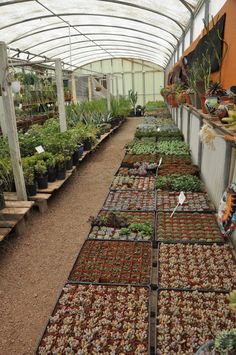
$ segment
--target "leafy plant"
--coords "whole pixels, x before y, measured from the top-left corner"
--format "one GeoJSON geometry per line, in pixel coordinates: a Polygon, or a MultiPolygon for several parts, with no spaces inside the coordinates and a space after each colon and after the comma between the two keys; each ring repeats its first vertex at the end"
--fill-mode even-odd
{"type": "Polygon", "coordinates": [[[153,232],[153,229],[151,224],[147,222],[143,223],[138,223],[134,222],[136,223],[131,223],[128,227],[120,229],[120,235],[129,235],[132,233],[140,233],[141,236],[147,237],[151,237],[153,232]]]}
{"type": "Polygon", "coordinates": [[[34,167],[36,174],[41,175],[42,175],[46,174],[47,170],[47,168],[45,162],[42,160],[37,160],[36,165],[35,163],[34,167]]]}
{"type": "Polygon", "coordinates": [[[135,116],[136,114],[136,105],[138,97],[138,96],[137,92],[134,92],[131,88],[128,92],[128,96],[134,111],[135,116]]]}
{"type": "Polygon", "coordinates": [[[201,191],[201,180],[195,176],[189,175],[185,175],[171,174],[173,175],[161,176],[156,178],[156,180],[155,185],[157,189],[172,191],[187,191],[196,192],[201,191]]]}
{"type": "Polygon", "coordinates": [[[224,330],[217,334],[216,338],[215,339],[215,348],[219,354],[224,355],[234,355],[236,351],[236,329],[234,329],[227,331],[228,330],[224,330]]]}

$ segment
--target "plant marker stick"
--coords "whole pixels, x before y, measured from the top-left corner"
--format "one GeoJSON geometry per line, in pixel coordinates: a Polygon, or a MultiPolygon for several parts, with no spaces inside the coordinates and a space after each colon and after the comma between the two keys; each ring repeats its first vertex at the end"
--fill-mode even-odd
{"type": "Polygon", "coordinates": [[[186,198],[186,196],[185,196],[183,191],[181,191],[178,197],[178,202],[171,215],[170,216],[171,219],[172,217],[176,211],[178,207],[178,206],[183,204],[186,198]]]}

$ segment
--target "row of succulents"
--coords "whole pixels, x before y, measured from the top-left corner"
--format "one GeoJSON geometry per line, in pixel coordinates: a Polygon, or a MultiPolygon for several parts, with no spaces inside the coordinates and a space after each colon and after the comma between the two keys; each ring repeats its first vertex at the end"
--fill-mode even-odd
{"type": "MultiPolygon", "coordinates": [[[[174,160],[165,161],[166,151],[164,155],[160,150],[154,151],[163,157],[162,164],[158,168],[155,184],[157,191],[156,237],[159,243],[157,280],[159,289],[158,294],[156,340],[157,347],[156,351],[157,355],[208,354],[228,354],[232,355],[236,353],[236,313],[228,306],[228,293],[236,288],[236,265],[230,246],[225,244],[225,240],[220,231],[215,215],[209,212],[213,211],[214,207],[204,190],[204,186],[199,178],[199,172],[197,167],[181,159],[177,164],[174,160]],[[178,196],[181,191],[185,192],[186,200],[183,205],[178,207],[177,212],[172,216],[172,212],[178,203],[178,196]]],[[[137,153],[135,143],[131,144],[128,152],[137,153]]],[[[155,120],[151,120],[152,124],[156,124],[155,120]]]]}

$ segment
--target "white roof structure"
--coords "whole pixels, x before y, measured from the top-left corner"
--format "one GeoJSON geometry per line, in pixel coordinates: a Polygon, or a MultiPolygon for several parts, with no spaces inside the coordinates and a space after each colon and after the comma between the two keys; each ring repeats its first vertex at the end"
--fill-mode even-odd
{"type": "Polygon", "coordinates": [[[18,55],[16,49],[25,52],[20,54],[20,58],[36,61],[43,57],[52,58],[60,58],[65,64],[66,69],[73,69],[99,59],[116,58],[133,58],[147,60],[165,68],[176,46],[187,27],[192,20],[194,12],[203,0],[76,0],[0,0],[0,40],[6,42],[10,49],[9,54],[12,58],[18,55]]]}

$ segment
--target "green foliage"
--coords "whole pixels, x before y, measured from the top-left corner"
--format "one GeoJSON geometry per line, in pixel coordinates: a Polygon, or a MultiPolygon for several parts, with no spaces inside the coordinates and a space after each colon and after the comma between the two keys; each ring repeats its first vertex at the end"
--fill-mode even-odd
{"type": "Polygon", "coordinates": [[[165,102],[160,100],[158,102],[158,100],[156,101],[148,101],[145,105],[145,110],[148,111],[154,111],[155,109],[162,108],[166,108],[167,106],[165,102]]]}
{"type": "Polygon", "coordinates": [[[46,174],[47,170],[47,168],[45,162],[42,160],[37,160],[35,166],[34,164],[34,169],[36,173],[41,175],[46,174]]]}
{"type": "Polygon", "coordinates": [[[215,349],[222,355],[234,355],[236,352],[236,329],[233,329],[229,331],[226,330],[222,331],[218,334],[217,335],[215,341],[215,349]]]}
{"type": "Polygon", "coordinates": [[[121,228],[119,235],[129,235],[132,233],[138,233],[143,237],[151,237],[153,232],[153,229],[151,224],[147,222],[143,223],[131,223],[128,227],[124,228],[121,228]]]}
{"type": "Polygon", "coordinates": [[[201,180],[196,177],[196,176],[189,175],[185,175],[171,174],[173,175],[161,176],[156,178],[155,185],[157,189],[172,191],[183,191],[188,192],[186,191],[196,192],[201,191],[201,180]]]}
{"type": "Polygon", "coordinates": [[[2,187],[4,191],[10,191],[12,182],[13,182],[13,174],[11,165],[10,160],[8,157],[4,157],[0,158],[0,182],[2,187]]]}
{"type": "Polygon", "coordinates": [[[138,97],[138,96],[137,92],[134,92],[131,88],[128,92],[128,96],[131,104],[135,112],[135,110],[137,101],[138,97]]]}
{"type": "Polygon", "coordinates": [[[128,116],[131,110],[131,104],[130,100],[125,98],[125,97],[120,96],[119,99],[113,98],[112,97],[111,104],[111,113],[112,117],[124,117],[128,116]]]}
{"type": "Polygon", "coordinates": [[[158,153],[168,155],[185,156],[190,154],[189,148],[188,147],[184,142],[178,141],[165,141],[156,143],[150,142],[143,142],[138,140],[134,140],[126,145],[126,152],[133,154],[156,154],[158,153]]]}

